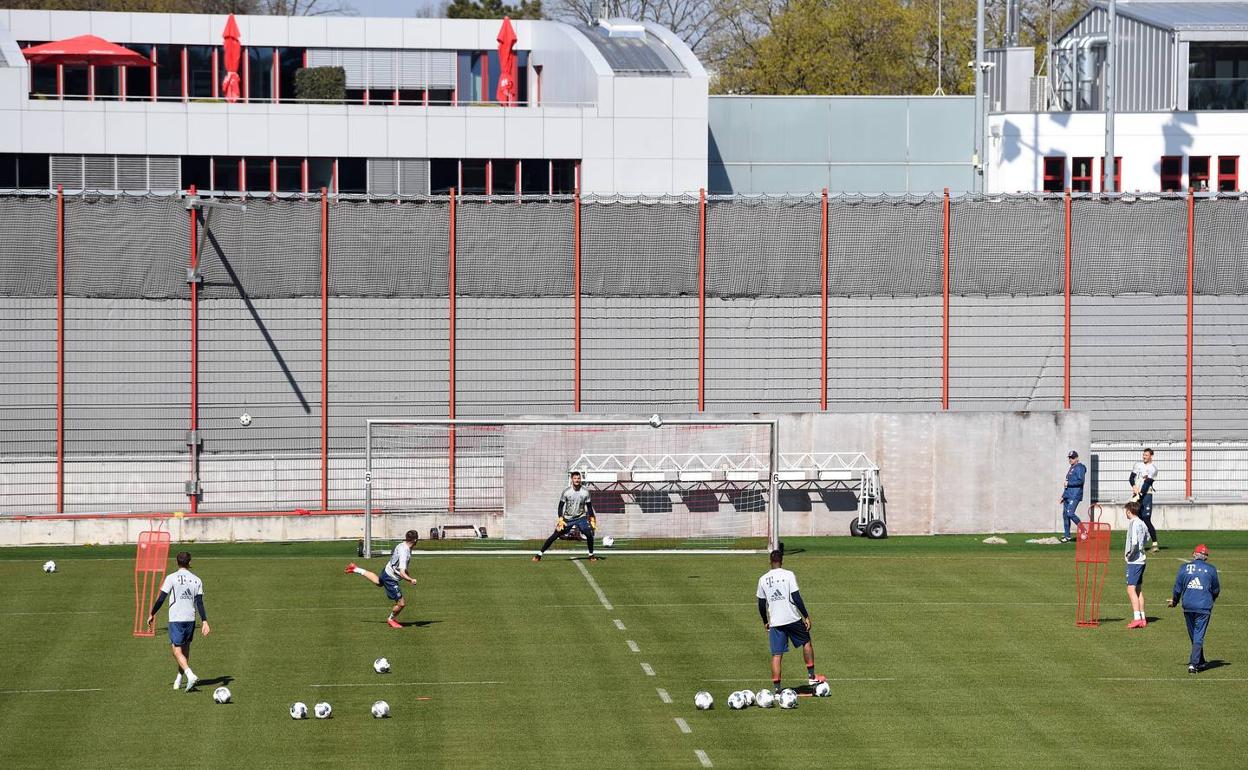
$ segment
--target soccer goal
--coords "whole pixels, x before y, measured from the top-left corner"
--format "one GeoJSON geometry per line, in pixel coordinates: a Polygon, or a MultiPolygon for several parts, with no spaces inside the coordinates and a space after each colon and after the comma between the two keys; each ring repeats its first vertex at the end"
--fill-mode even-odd
{"type": "Polygon", "coordinates": [[[579,471],[596,510],[598,543],[611,538],[615,552],[660,550],[753,551],[779,546],[778,466],[778,423],[774,420],[660,419],[657,415],[648,419],[591,419],[583,418],[370,420],[366,421],[364,551],[365,557],[413,529],[420,533],[420,548],[439,550],[529,550],[553,531],[559,498],[573,471],[579,471]]]}

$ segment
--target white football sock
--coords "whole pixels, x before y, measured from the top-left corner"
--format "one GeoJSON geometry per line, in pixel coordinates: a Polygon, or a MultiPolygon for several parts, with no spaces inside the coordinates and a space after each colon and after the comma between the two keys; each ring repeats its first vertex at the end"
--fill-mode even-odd
{"type": "Polygon", "coordinates": [[[180,689],[182,684],[182,673],[180,672],[176,675],[173,687],[175,689],[180,689]]]}

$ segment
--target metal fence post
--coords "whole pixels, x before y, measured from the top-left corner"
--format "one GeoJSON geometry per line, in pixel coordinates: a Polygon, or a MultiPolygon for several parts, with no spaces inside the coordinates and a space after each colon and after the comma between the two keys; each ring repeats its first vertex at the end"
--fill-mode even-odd
{"type": "Polygon", "coordinates": [[[65,283],[64,238],[65,229],[64,220],[64,199],[63,186],[58,184],[56,203],[56,254],[57,286],[56,347],[56,450],[55,509],[58,514],[64,512],[64,428],[65,355],[64,351],[65,333],[64,293],[65,283]]]}
{"type": "Polygon", "coordinates": [[[949,189],[945,187],[943,193],[942,224],[943,261],[942,276],[943,306],[942,311],[942,390],[941,401],[943,410],[949,410],[949,367],[950,345],[950,204],[949,189]]]}
{"type": "Polygon", "coordinates": [[[822,191],[821,198],[821,241],[820,246],[821,264],[821,410],[827,410],[828,396],[828,328],[829,296],[828,275],[829,271],[828,260],[828,239],[829,211],[828,190],[825,186],[822,191]]]}
{"type": "Polygon", "coordinates": [[[706,340],[706,299],[705,295],[706,275],[706,202],[705,189],[700,187],[699,194],[698,227],[698,247],[699,251],[698,264],[699,319],[698,332],[699,339],[698,352],[698,412],[705,411],[705,362],[706,340]]]}
{"type": "Polygon", "coordinates": [[[1072,281],[1072,206],[1070,189],[1066,189],[1064,197],[1064,293],[1063,370],[1063,409],[1069,409],[1071,404],[1071,307],[1072,281]]]}
{"type": "Polygon", "coordinates": [[[1186,452],[1185,471],[1185,492],[1188,499],[1193,498],[1193,468],[1194,462],[1193,439],[1194,351],[1194,284],[1195,262],[1195,239],[1194,192],[1189,187],[1187,205],[1187,282],[1186,343],[1186,392],[1185,435],[1186,452]]]}
{"type": "MultiPolygon", "coordinates": [[[[193,207],[188,210],[190,250],[189,258],[190,346],[190,414],[189,418],[190,434],[188,440],[190,447],[190,482],[187,490],[189,513],[193,515],[197,514],[199,493],[198,482],[199,441],[198,432],[198,237],[198,211],[193,207]]],[[[197,196],[196,185],[191,185],[188,192],[190,196],[197,196]]]]}
{"type": "Polygon", "coordinates": [[[328,347],[328,211],[327,188],[321,187],[320,220],[321,236],[320,240],[321,260],[321,477],[321,508],[323,512],[328,510],[328,347]]]}
{"type": "MultiPolygon", "coordinates": [[[[448,263],[448,418],[456,419],[456,332],[457,328],[456,287],[457,282],[456,269],[456,226],[457,190],[451,187],[449,198],[449,240],[448,263]]],[[[448,450],[448,509],[453,512],[455,508],[456,464],[455,454],[456,444],[455,429],[452,427],[449,433],[448,450]]]]}
{"type": "Polygon", "coordinates": [[[582,327],[581,300],[581,197],[579,191],[573,197],[573,282],[574,304],[574,386],[573,403],[575,412],[581,412],[581,339],[582,327]]]}

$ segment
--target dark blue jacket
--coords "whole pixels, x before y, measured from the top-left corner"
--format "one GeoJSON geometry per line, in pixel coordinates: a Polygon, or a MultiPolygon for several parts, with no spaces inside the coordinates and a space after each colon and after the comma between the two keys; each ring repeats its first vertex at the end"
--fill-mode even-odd
{"type": "Polygon", "coordinates": [[[1183,609],[1188,612],[1210,613],[1220,592],[1220,585],[1217,570],[1213,565],[1201,560],[1194,560],[1179,567],[1173,589],[1173,601],[1177,604],[1181,597],[1183,609]]]}
{"type": "Polygon", "coordinates": [[[1066,477],[1066,486],[1062,494],[1063,500],[1070,500],[1081,501],[1083,498],[1083,493],[1087,468],[1083,463],[1077,463],[1069,467],[1066,477]]]}

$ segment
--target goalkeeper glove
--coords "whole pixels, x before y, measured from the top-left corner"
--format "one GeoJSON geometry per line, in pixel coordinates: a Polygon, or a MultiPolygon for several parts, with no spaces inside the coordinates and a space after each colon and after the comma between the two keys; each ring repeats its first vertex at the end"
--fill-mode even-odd
{"type": "Polygon", "coordinates": [[[561,518],[557,518],[556,528],[555,526],[556,531],[563,531],[567,523],[561,518]]]}
{"type": "Polygon", "coordinates": [[[592,530],[596,531],[597,527],[596,518],[594,517],[589,517],[588,521],[592,530]]]}

